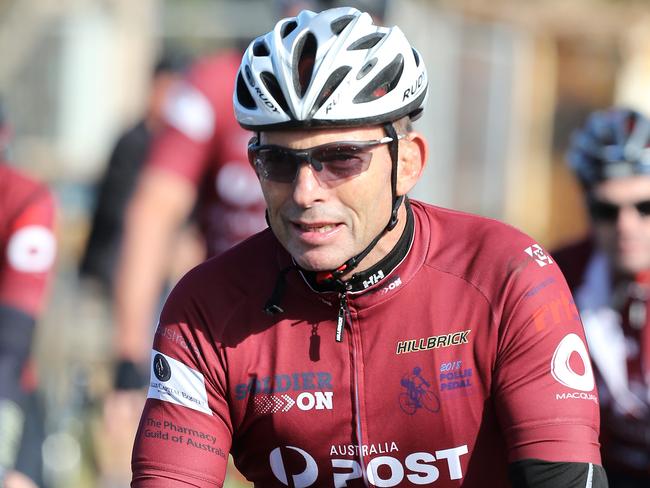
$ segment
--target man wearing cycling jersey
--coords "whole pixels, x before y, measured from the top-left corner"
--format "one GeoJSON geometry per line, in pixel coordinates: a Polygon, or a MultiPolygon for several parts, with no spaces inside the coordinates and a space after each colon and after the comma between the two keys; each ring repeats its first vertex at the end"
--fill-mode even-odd
{"type": "Polygon", "coordinates": [[[428,84],[425,63],[398,27],[375,26],[370,16],[352,8],[337,8],[280,20],[273,31],[254,40],[242,58],[233,99],[239,124],[255,133],[247,148],[266,199],[270,228],[189,272],[172,292],[162,312],[151,357],[151,383],[134,448],[132,486],[221,486],[228,452],[241,472],[257,486],[324,486],[607,487],[600,461],[598,438],[598,400],[581,324],[564,279],[553,261],[532,238],[495,221],[428,205],[405,197],[421,176],[427,156],[427,142],[410,124],[423,110],[428,84]],[[409,409],[400,408],[403,393],[410,395],[409,409]]]}
{"type": "Polygon", "coordinates": [[[610,109],[594,111],[572,137],[567,159],[583,187],[591,222],[592,231],[588,237],[553,253],[558,264],[564,272],[581,314],[597,376],[601,402],[603,461],[612,487],[650,487],[650,331],[648,307],[650,292],[650,120],[637,110],[615,107],[610,109]]]}
{"type": "Polygon", "coordinates": [[[8,127],[0,110],[0,486],[8,488],[33,488],[42,481],[40,445],[29,445],[32,433],[37,433],[42,420],[34,417],[33,405],[35,384],[33,370],[29,361],[36,322],[44,306],[47,285],[52,273],[56,247],[54,232],[55,205],[52,195],[46,186],[8,164],[5,152],[8,141],[8,127]]]}

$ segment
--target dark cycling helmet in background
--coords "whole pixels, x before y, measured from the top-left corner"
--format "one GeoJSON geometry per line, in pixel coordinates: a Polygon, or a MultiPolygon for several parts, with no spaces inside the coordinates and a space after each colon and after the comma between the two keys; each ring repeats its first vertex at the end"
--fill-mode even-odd
{"type": "Polygon", "coordinates": [[[650,120],[638,111],[625,108],[612,108],[607,110],[593,112],[588,118],[584,126],[573,133],[567,155],[569,164],[584,186],[588,188],[603,180],[641,174],[650,174],[650,120]]]}

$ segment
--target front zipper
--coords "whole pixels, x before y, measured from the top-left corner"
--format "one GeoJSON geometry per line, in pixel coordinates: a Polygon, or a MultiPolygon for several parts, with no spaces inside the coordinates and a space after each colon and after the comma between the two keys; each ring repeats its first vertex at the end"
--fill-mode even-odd
{"type": "Polygon", "coordinates": [[[359,451],[359,461],[362,469],[364,485],[369,487],[367,478],[365,461],[363,455],[363,435],[361,425],[361,412],[359,382],[359,375],[357,363],[359,359],[357,356],[358,339],[352,330],[352,319],[348,305],[347,290],[339,293],[339,306],[335,338],[338,343],[342,342],[344,329],[349,316],[350,320],[350,346],[352,350],[352,364],[354,387],[354,402],[356,411],[355,418],[357,443],[359,451]]]}
{"type": "Polygon", "coordinates": [[[343,337],[343,333],[346,321],[347,316],[349,312],[347,301],[347,291],[339,293],[339,297],[340,301],[337,319],[337,324],[336,328],[335,337],[336,342],[342,342],[343,337]]]}
{"type": "Polygon", "coordinates": [[[350,318],[350,344],[352,351],[352,363],[354,387],[354,401],[356,412],[355,417],[357,444],[359,452],[359,464],[361,469],[364,486],[368,487],[369,483],[367,477],[366,465],[363,453],[363,435],[361,417],[361,398],[359,372],[358,362],[363,360],[358,357],[360,351],[359,338],[353,329],[352,318],[345,298],[345,309],[350,318]]]}

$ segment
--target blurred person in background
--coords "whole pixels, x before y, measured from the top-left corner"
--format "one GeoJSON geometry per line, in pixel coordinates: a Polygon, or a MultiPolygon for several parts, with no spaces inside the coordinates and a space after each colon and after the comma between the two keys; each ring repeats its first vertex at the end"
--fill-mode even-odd
{"type": "Polygon", "coordinates": [[[163,126],[154,138],[136,187],[127,207],[124,234],[114,287],[115,361],[114,385],[104,404],[106,429],[116,440],[119,469],[114,470],[124,484],[128,483],[130,450],[149,381],[148,364],[149,347],[161,298],[169,278],[169,262],[177,259],[178,239],[187,229],[188,220],[196,223],[200,233],[198,240],[203,248],[176,270],[179,275],[207,257],[215,256],[265,227],[264,201],[254,172],[248,163],[245,148],[250,135],[237,124],[232,110],[232,91],[241,56],[241,51],[233,49],[220,51],[196,60],[183,78],[168,91],[164,105],[163,126]]]}
{"type": "Polygon", "coordinates": [[[152,138],[162,130],[165,124],[164,110],[169,90],[181,79],[190,62],[190,58],[177,49],[167,49],[153,68],[144,117],[120,135],[112,151],[104,173],[98,185],[96,202],[89,235],[80,265],[80,277],[97,281],[105,295],[111,295],[114,287],[115,270],[117,265],[122,241],[125,210],[133,192],[142,167],[149,153],[152,138]]]}
{"type": "Polygon", "coordinates": [[[230,94],[241,55],[239,51],[231,50],[200,58],[190,68],[186,77],[169,91],[165,104],[164,127],[154,139],[134,193],[127,207],[124,238],[114,291],[115,300],[116,382],[117,390],[141,388],[148,383],[148,344],[150,340],[174,240],[190,216],[198,223],[205,245],[204,257],[217,255],[265,226],[263,199],[254,174],[246,159],[245,146],[251,135],[239,127],[234,118],[230,94]]]}
{"type": "Polygon", "coordinates": [[[241,62],[233,99],[238,123],[255,133],[248,146],[249,162],[255,168],[267,203],[270,228],[191,270],[173,289],[162,311],[151,354],[151,382],[133,453],[133,487],[222,486],[229,452],[240,470],[256,486],[403,486],[420,484],[441,487],[605,487],[607,483],[600,463],[597,396],[581,323],[560,270],[529,236],[493,220],[428,205],[406,197],[421,176],[427,157],[427,141],[410,125],[423,111],[429,84],[424,61],[399,28],[374,25],[371,16],[349,7],[281,19],[272,31],[252,41],[241,62]]]}
{"type": "MultiPolygon", "coordinates": [[[[170,250],[179,230],[190,217],[197,222],[205,248],[203,258],[216,256],[267,226],[265,218],[265,203],[255,173],[248,162],[246,147],[252,134],[241,128],[235,119],[232,104],[232,93],[243,50],[232,49],[220,51],[199,59],[193,64],[184,80],[171,91],[165,105],[165,127],[155,139],[136,190],[128,207],[123,249],[114,290],[116,335],[115,340],[116,355],[115,394],[108,398],[108,412],[122,411],[133,417],[140,413],[149,377],[148,360],[155,319],[165,278],[164,273],[170,259],[170,250]]],[[[271,8],[280,16],[293,15],[303,9],[320,10],[321,2],[314,0],[277,0],[271,8]]],[[[116,427],[133,424],[114,421],[116,427]]],[[[108,418],[120,418],[109,413],[108,418]]]]}
{"type": "MultiPolygon", "coordinates": [[[[110,306],[115,286],[115,276],[122,245],[126,210],[150,151],[152,141],[166,127],[165,112],[170,92],[183,78],[191,62],[190,57],[179,48],[166,48],[153,67],[143,116],[138,122],[120,135],[112,151],[104,173],[98,185],[97,197],[88,238],[79,267],[82,289],[87,299],[98,300],[103,304],[110,306]]],[[[134,400],[125,394],[124,402],[116,401],[115,396],[109,394],[106,403],[107,414],[95,435],[95,459],[104,485],[120,484],[120,480],[128,470],[128,461],[124,453],[132,441],[132,426],[135,420],[131,420],[134,400]]],[[[189,255],[194,256],[191,239],[179,239],[174,248],[176,254],[163,271],[163,280],[172,281],[176,266],[185,267],[184,259],[189,255]]],[[[191,237],[192,225],[187,224],[188,233],[182,237],[191,237]]],[[[191,263],[199,259],[193,257],[191,263]]]]}
{"type": "Polygon", "coordinates": [[[30,359],[36,325],[45,305],[47,288],[52,275],[56,252],[56,238],[54,233],[56,206],[51,192],[45,184],[10,166],[7,157],[7,147],[10,131],[0,105],[0,486],[7,488],[31,488],[43,485],[41,445],[45,434],[42,404],[39,400],[34,365],[30,359]]]}
{"type": "Polygon", "coordinates": [[[565,274],[583,321],[598,382],[601,412],[601,439],[604,465],[612,488],[638,488],[650,486],[650,192],[650,121],[647,116],[633,109],[616,107],[591,113],[583,126],[574,131],[566,158],[582,186],[591,224],[591,234],[585,238],[553,253],[556,261],[565,274]]]}

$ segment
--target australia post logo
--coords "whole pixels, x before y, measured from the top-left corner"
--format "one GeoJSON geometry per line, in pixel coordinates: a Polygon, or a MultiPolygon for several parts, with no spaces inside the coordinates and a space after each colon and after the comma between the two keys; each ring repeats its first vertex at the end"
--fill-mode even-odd
{"type": "Polygon", "coordinates": [[[395,441],[375,444],[353,445],[331,445],[330,452],[331,473],[323,473],[325,464],[321,461],[320,468],[315,458],[307,451],[295,446],[278,447],[272,450],[269,456],[271,470],[276,479],[286,486],[305,488],[316,486],[326,486],[345,487],[358,484],[360,480],[365,479],[367,484],[379,487],[388,487],[436,484],[439,479],[443,484],[449,480],[459,480],[463,478],[462,457],[469,453],[466,445],[426,452],[402,453],[395,441]],[[357,459],[361,456],[371,458],[363,468],[357,459]]]}
{"type": "Polygon", "coordinates": [[[290,374],[280,374],[269,376],[251,378],[245,383],[240,383],[235,386],[235,400],[245,400],[250,394],[253,398],[254,411],[258,414],[284,413],[294,410],[308,411],[313,410],[332,410],[334,397],[331,374],[327,372],[297,372],[290,374]]]}

